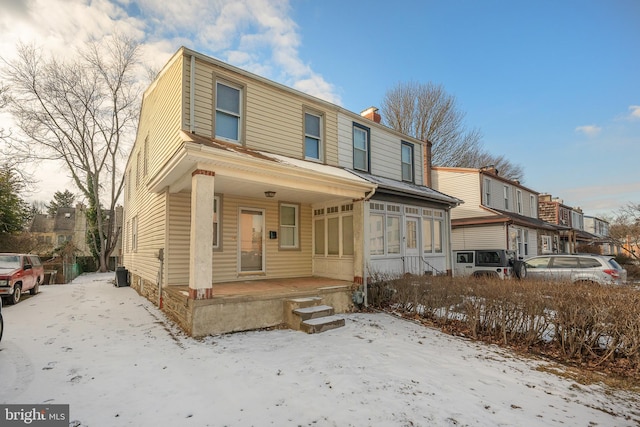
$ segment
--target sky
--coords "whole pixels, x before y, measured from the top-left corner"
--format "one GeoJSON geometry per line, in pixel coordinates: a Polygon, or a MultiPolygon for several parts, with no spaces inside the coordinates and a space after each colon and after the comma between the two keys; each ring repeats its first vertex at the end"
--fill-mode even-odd
{"type": "Polygon", "coordinates": [[[563,368],[548,361],[520,357],[498,347],[453,336],[383,313],[354,313],[342,315],[346,326],[318,334],[282,329],[247,332],[192,339],[181,333],[155,306],[128,287],[113,287],[114,273],[90,273],[76,278],[71,284],[41,286],[39,295],[27,295],[16,305],[2,307],[5,327],[0,346],[0,404],[56,404],[69,405],[71,426],[195,426],[319,426],[362,427],[429,426],[504,426],[541,427],[588,426],[617,427],[636,426],[640,423],[639,394],[612,390],[601,384],[577,384],[563,368]]]}
{"type": "MultiPolygon", "coordinates": [[[[159,69],[180,46],[185,46],[344,107],[357,113],[371,106],[380,106],[385,92],[400,83],[412,82],[441,84],[465,114],[465,127],[482,132],[484,149],[495,155],[502,155],[524,168],[524,185],[535,191],[559,197],[568,205],[582,208],[586,215],[606,216],[630,202],[640,203],[640,10],[640,2],[632,0],[501,1],[497,0],[413,1],[275,0],[195,0],[170,2],[159,0],[0,0],[0,57],[11,59],[17,41],[35,42],[61,58],[88,40],[118,31],[133,36],[143,44],[143,61],[159,69]]],[[[41,182],[30,198],[50,201],[53,192],[71,185],[59,168],[41,164],[41,182]]]]}

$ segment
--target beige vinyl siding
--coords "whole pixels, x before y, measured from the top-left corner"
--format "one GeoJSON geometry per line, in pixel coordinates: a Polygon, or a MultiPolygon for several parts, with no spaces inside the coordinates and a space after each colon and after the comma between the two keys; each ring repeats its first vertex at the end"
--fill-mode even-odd
{"type": "MultiPolygon", "coordinates": [[[[309,205],[300,205],[300,250],[279,250],[277,239],[268,239],[268,231],[279,231],[279,208],[278,201],[270,201],[258,199],[249,199],[217,194],[221,199],[221,249],[213,251],[213,283],[220,282],[246,280],[247,276],[238,276],[238,216],[240,208],[263,209],[265,213],[265,227],[266,270],[265,277],[272,278],[311,276],[311,242],[312,238],[311,209],[309,205]]],[[[169,273],[167,284],[172,285],[188,285],[189,269],[190,207],[190,193],[178,193],[169,195],[169,246],[166,260],[169,273]]]]}
{"type": "Polygon", "coordinates": [[[339,112],[338,117],[339,166],[352,169],[353,165],[353,122],[357,123],[370,129],[370,173],[399,181],[402,181],[401,149],[403,140],[414,145],[414,184],[423,185],[423,158],[424,148],[422,144],[408,138],[403,139],[393,132],[387,132],[379,127],[373,122],[360,118],[353,117],[339,112]]]}
{"type": "MultiPolygon", "coordinates": [[[[304,112],[307,108],[323,116],[323,146],[326,158],[325,163],[337,166],[337,114],[335,109],[327,108],[326,104],[317,103],[310,99],[281,89],[219,67],[199,59],[196,62],[195,85],[195,111],[196,133],[209,136],[214,136],[213,120],[215,115],[214,95],[215,83],[217,79],[242,87],[242,118],[241,141],[249,148],[271,152],[296,158],[304,159],[304,112]]],[[[185,98],[183,104],[187,121],[190,116],[189,87],[190,63],[188,57],[185,61],[185,98]]]]}
{"type": "Polygon", "coordinates": [[[165,283],[168,285],[189,285],[190,245],[191,196],[190,191],[180,193],[170,193],[167,197],[167,218],[168,223],[167,230],[167,247],[165,255],[165,262],[168,274],[165,283]]]}
{"type": "Polygon", "coordinates": [[[448,195],[461,199],[465,202],[451,210],[451,215],[452,219],[466,218],[480,216],[484,216],[489,213],[480,207],[482,203],[481,198],[481,186],[479,181],[480,177],[479,173],[475,172],[462,172],[443,170],[439,170],[435,167],[432,172],[432,185],[434,189],[448,195]]]}
{"type": "MultiPolygon", "coordinates": [[[[182,61],[178,59],[162,74],[154,84],[152,89],[144,96],[141,112],[135,149],[142,148],[144,140],[148,137],[148,150],[149,156],[147,176],[153,176],[175,152],[181,142],[179,135],[182,119],[181,103],[182,91],[182,61]]],[[[136,159],[132,155],[131,160],[136,159]]]]}
{"type": "Polygon", "coordinates": [[[452,229],[452,250],[481,249],[507,249],[506,225],[500,224],[498,225],[476,227],[463,227],[452,229]]]}

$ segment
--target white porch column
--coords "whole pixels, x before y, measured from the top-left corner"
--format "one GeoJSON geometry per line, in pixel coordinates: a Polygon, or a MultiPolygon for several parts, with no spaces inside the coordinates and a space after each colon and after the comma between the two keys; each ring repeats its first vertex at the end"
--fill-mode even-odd
{"type": "Polygon", "coordinates": [[[191,205],[190,248],[189,275],[189,299],[207,299],[212,297],[213,263],[212,264],[213,248],[212,242],[213,230],[214,198],[214,180],[215,172],[199,169],[192,172],[191,205]]]}

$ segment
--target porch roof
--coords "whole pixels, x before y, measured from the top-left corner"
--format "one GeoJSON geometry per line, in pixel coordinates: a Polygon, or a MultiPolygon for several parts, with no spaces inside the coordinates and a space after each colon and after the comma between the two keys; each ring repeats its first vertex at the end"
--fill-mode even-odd
{"type": "Polygon", "coordinates": [[[376,188],[375,184],[351,174],[340,168],[314,162],[301,160],[257,150],[182,131],[181,136],[183,142],[176,152],[149,182],[149,189],[153,192],[160,192],[167,188],[172,192],[189,190],[191,185],[191,173],[198,168],[215,172],[215,191],[249,197],[264,197],[264,191],[275,191],[279,200],[315,203],[339,198],[360,199],[365,197],[376,188]]]}
{"type": "Polygon", "coordinates": [[[353,170],[347,169],[350,173],[377,185],[378,189],[377,192],[383,192],[407,197],[407,196],[424,200],[434,201],[448,205],[451,207],[457,206],[463,203],[463,200],[444,194],[429,187],[406,182],[399,181],[384,177],[353,170]]]}

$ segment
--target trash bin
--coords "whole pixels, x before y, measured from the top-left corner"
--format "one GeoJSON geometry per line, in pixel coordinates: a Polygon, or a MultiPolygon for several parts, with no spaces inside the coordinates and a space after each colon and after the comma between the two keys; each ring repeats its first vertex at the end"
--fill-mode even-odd
{"type": "Polygon", "coordinates": [[[115,285],[118,287],[130,286],[129,285],[128,271],[125,267],[121,266],[116,268],[116,281],[115,285]]]}

